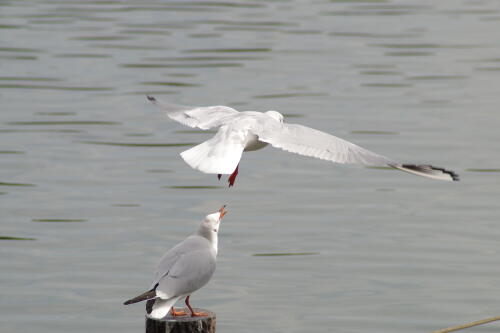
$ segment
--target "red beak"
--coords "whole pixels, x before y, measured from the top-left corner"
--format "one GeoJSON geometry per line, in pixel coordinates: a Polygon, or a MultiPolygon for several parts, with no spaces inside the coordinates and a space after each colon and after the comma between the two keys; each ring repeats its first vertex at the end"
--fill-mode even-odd
{"type": "Polygon", "coordinates": [[[225,209],[226,205],[223,206],[219,209],[220,217],[221,220],[227,213],[227,211],[225,209]]]}

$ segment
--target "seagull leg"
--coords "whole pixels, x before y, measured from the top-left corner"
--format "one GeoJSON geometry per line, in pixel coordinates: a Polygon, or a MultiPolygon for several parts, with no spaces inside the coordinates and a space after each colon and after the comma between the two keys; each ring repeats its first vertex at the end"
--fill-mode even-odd
{"type": "Polygon", "coordinates": [[[182,310],[178,311],[175,311],[175,309],[172,305],[171,311],[171,315],[174,317],[179,316],[184,316],[188,314],[186,312],[182,310]]]}
{"type": "Polygon", "coordinates": [[[208,314],[204,312],[195,312],[191,306],[189,302],[189,297],[191,296],[187,296],[185,300],[185,303],[191,312],[191,316],[193,317],[200,316],[208,316],[208,314]]]}
{"type": "Polygon", "coordinates": [[[219,181],[220,181],[222,174],[218,174],[217,176],[219,181]]]}
{"type": "Polygon", "coordinates": [[[233,186],[236,178],[238,174],[238,171],[239,163],[236,168],[232,174],[230,176],[228,180],[229,184],[229,187],[233,186]]]}

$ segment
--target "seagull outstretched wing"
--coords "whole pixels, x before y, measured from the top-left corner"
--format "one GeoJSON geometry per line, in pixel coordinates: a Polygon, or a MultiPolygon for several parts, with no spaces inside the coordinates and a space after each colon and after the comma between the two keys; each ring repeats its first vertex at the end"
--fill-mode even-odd
{"type": "Polygon", "coordinates": [[[221,126],[223,124],[232,116],[239,114],[238,110],[225,106],[209,106],[205,107],[187,106],[173,104],[160,101],[153,97],[147,96],[148,100],[165,112],[168,117],[180,123],[190,127],[196,127],[205,130],[212,128],[221,126]]]}
{"type": "Polygon", "coordinates": [[[409,164],[395,162],[386,157],[372,152],[352,143],[337,137],[321,131],[301,125],[282,123],[281,126],[260,126],[254,130],[259,139],[270,144],[274,147],[298,154],[317,158],[343,164],[347,163],[378,166],[389,166],[403,171],[422,176],[435,179],[453,181],[459,180],[458,176],[455,172],[442,168],[429,165],[409,164]]]}

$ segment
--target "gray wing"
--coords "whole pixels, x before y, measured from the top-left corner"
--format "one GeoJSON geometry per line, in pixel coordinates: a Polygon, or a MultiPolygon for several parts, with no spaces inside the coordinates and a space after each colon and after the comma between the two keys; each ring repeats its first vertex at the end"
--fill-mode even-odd
{"type": "Polygon", "coordinates": [[[177,296],[190,294],[204,286],[211,278],[215,270],[216,262],[214,252],[209,249],[202,249],[183,253],[171,267],[170,271],[159,280],[156,290],[156,295],[162,298],[169,298],[177,296]]]}
{"type": "Polygon", "coordinates": [[[178,105],[164,102],[150,96],[147,96],[148,100],[165,112],[168,117],[189,127],[196,127],[205,130],[220,126],[233,116],[239,114],[238,110],[225,106],[211,106],[203,107],[178,105]]]}
{"type": "Polygon", "coordinates": [[[174,265],[179,259],[182,256],[188,252],[205,248],[206,245],[199,241],[199,236],[191,235],[183,241],[172,248],[165,253],[158,264],[152,284],[152,288],[154,288],[161,278],[169,273],[174,265]]]}
{"type": "Polygon", "coordinates": [[[274,122],[267,122],[270,124],[254,128],[254,132],[258,135],[260,140],[270,144],[274,147],[302,155],[313,157],[338,163],[349,163],[378,166],[388,166],[417,175],[440,180],[456,181],[460,179],[455,172],[431,165],[405,164],[393,161],[381,155],[372,152],[345,140],[309,127],[296,124],[289,124],[283,123],[278,125],[274,122]]]}

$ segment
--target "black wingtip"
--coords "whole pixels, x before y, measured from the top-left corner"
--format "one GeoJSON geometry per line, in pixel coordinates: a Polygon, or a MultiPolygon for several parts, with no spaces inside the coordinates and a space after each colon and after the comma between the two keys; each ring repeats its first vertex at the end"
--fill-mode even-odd
{"type": "Polygon", "coordinates": [[[148,100],[152,102],[156,102],[156,98],[155,98],[151,96],[148,95],[146,96],[148,100]]]}
{"type": "Polygon", "coordinates": [[[460,179],[459,175],[455,172],[454,171],[445,169],[446,168],[437,167],[430,165],[423,165],[405,164],[400,165],[404,168],[418,172],[424,173],[431,173],[434,171],[438,171],[444,174],[445,174],[449,175],[452,181],[460,181],[460,179]]]}
{"type": "Polygon", "coordinates": [[[125,305],[127,305],[139,302],[146,300],[151,299],[156,297],[156,293],[155,290],[158,284],[154,286],[154,288],[138,296],[128,300],[123,303],[125,305]]]}
{"type": "Polygon", "coordinates": [[[445,170],[445,172],[447,172],[452,177],[453,181],[460,181],[460,176],[456,173],[453,171],[449,170],[445,170]]]}

